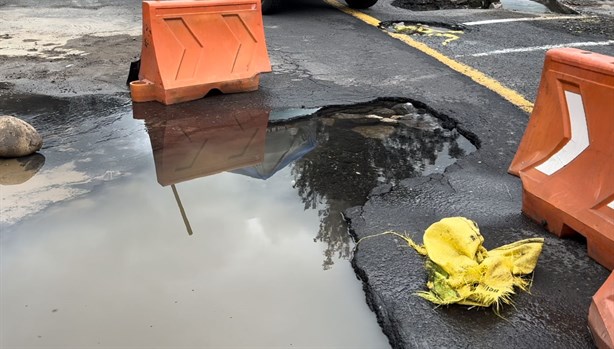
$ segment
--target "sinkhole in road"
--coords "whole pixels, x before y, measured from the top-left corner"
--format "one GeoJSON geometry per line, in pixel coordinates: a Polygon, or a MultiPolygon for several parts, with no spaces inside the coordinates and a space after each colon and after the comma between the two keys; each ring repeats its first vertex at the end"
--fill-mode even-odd
{"type": "Polygon", "coordinates": [[[392,4],[393,6],[414,11],[428,11],[448,9],[457,9],[478,8],[487,9],[495,4],[500,3],[503,9],[507,10],[531,13],[557,13],[572,14],[577,12],[564,5],[560,2],[556,0],[456,0],[395,0],[392,4]]]}
{"type": "Polygon", "coordinates": [[[549,13],[572,14],[577,14],[576,11],[556,0],[500,0],[503,9],[527,13],[533,13],[542,14],[549,13]]]}
{"type": "MultiPolygon", "coordinates": [[[[383,184],[394,185],[402,179],[441,173],[458,159],[475,151],[479,140],[471,132],[459,130],[454,120],[431,109],[423,103],[403,98],[384,98],[359,104],[306,109],[302,108],[287,108],[270,110],[266,108],[230,109],[233,113],[209,108],[207,113],[216,117],[204,117],[198,112],[183,110],[180,118],[169,117],[168,109],[155,104],[134,106],[135,117],[144,119],[151,140],[158,182],[163,185],[171,185],[192,179],[225,171],[267,181],[279,172],[288,172],[292,177],[292,185],[306,208],[317,210],[320,217],[320,227],[313,240],[327,244],[324,254],[323,268],[328,270],[337,258],[347,259],[351,254],[351,243],[342,214],[345,209],[364,203],[372,189],[383,184]]],[[[192,229],[186,220],[186,226],[190,234],[192,229]]]]}
{"type": "Polygon", "coordinates": [[[250,94],[218,96],[168,107],[155,102],[132,104],[122,96],[78,96],[64,99],[42,96],[12,96],[0,101],[0,109],[32,123],[47,141],[42,151],[45,163],[30,179],[2,186],[2,228],[0,232],[0,276],[0,306],[5,323],[0,324],[6,345],[57,346],[86,346],[91,345],[176,347],[180,346],[341,347],[386,347],[388,342],[364,300],[362,288],[348,262],[354,246],[341,213],[347,208],[363,204],[374,187],[412,177],[441,173],[456,160],[476,150],[477,137],[459,128],[454,120],[417,101],[392,97],[355,105],[275,109],[232,100],[250,100],[250,94]],[[30,213],[10,221],[24,207],[30,213]]]}

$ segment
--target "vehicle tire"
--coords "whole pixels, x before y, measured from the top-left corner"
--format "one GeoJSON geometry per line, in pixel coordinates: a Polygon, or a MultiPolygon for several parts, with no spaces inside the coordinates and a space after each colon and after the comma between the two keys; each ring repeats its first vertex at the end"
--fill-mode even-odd
{"type": "Polygon", "coordinates": [[[370,7],[377,3],[378,0],[345,0],[345,1],[348,5],[350,8],[359,9],[365,9],[370,7]]]}
{"type": "Polygon", "coordinates": [[[282,0],[261,0],[262,15],[266,15],[273,14],[279,11],[281,7],[282,3],[282,0]]]}

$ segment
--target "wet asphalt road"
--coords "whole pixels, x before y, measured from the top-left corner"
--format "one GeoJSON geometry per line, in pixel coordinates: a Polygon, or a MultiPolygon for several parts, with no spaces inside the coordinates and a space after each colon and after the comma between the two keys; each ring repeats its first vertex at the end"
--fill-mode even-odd
{"type": "MultiPolygon", "coordinates": [[[[372,239],[359,246],[352,264],[365,284],[367,299],[394,348],[458,347],[561,348],[592,347],[586,324],[586,314],[591,297],[609,273],[587,257],[583,242],[556,240],[520,214],[520,181],[506,173],[528,120],[527,114],[498,95],[422,53],[388,36],[378,29],[332,8],[323,2],[296,0],[281,13],[264,19],[273,72],[262,77],[260,90],[254,94],[225,97],[246,104],[263,103],[269,107],[320,107],[325,105],[358,103],[381,97],[404,97],[417,100],[456,122],[459,129],[473,138],[479,150],[450,168],[442,175],[407,180],[392,188],[386,186],[376,189],[365,204],[347,211],[355,236],[361,237],[392,229],[411,232],[417,239],[427,226],[445,216],[464,215],[477,221],[490,248],[528,236],[542,236],[547,239],[542,258],[535,273],[533,295],[517,295],[515,308],[506,308],[501,319],[488,311],[468,311],[462,307],[436,308],[411,294],[425,287],[421,258],[393,238],[372,239]]],[[[545,50],[534,48],[570,43],[602,43],[612,39],[611,18],[598,17],[578,20],[499,23],[471,26],[456,40],[444,46],[440,37],[420,37],[416,38],[452,58],[478,69],[534,101],[545,50]],[[500,50],[530,48],[518,53],[494,53],[500,50]]],[[[397,9],[383,1],[365,12],[382,21],[406,20],[455,24],[528,15],[501,11],[458,10],[415,12],[397,9]]],[[[0,91],[4,95],[12,94],[23,85],[30,92],[67,96],[91,92],[87,87],[77,86],[70,92],[47,90],[38,92],[26,80],[47,79],[43,76],[15,78],[1,76],[7,87],[0,91]]],[[[115,2],[126,16],[135,16],[135,3],[115,2]]],[[[614,55],[612,43],[587,47],[591,51],[614,55]]],[[[122,98],[128,98],[122,81],[116,78],[110,82],[122,98]]],[[[81,6],[94,10],[102,5],[99,1],[84,1],[81,6]]],[[[5,1],[0,9],[10,8],[14,4],[34,5],[33,2],[5,1]]],[[[26,70],[46,61],[28,60],[22,68],[26,70]]],[[[126,52],[125,68],[134,56],[126,52]]],[[[71,2],[56,2],[60,7],[71,2]]]]}

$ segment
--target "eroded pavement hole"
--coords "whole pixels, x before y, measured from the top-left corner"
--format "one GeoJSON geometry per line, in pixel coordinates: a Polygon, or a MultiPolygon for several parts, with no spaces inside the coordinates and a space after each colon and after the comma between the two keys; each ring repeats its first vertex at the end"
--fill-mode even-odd
{"type": "Polygon", "coordinates": [[[458,129],[457,124],[454,120],[431,109],[419,102],[406,99],[381,99],[372,102],[354,105],[325,107],[314,113],[313,117],[292,122],[270,124],[269,129],[273,134],[267,135],[267,151],[270,137],[279,132],[292,134],[303,140],[304,150],[292,166],[296,189],[307,207],[318,207],[320,211],[320,230],[315,240],[328,243],[323,266],[327,269],[333,262],[332,256],[336,253],[345,258],[350,257],[350,239],[342,212],[351,207],[364,204],[369,194],[375,187],[385,184],[394,185],[403,179],[441,173],[458,159],[475,151],[479,142],[475,135],[458,129]]]}
{"type": "Polygon", "coordinates": [[[340,188],[339,193],[351,193],[351,204],[361,204],[371,189],[377,185],[384,183],[395,184],[398,180],[442,172],[457,159],[475,151],[476,147],[467,137],[471,138],[477,145],[477,137],[468,132],[458,130],[454,120],[433,110],[418,102],[405,99],[381,99],[372,102],[354,105],[325,107],[315,113],[313,120],[317,123],[316,136],[317,146],[296,163],[300,165],[317,164],[318,173],[328,184],[337,186],[351,183],[351,188],[340,188]]]}
{"type": "Polygon", "coordinates": [[[294,188],[304,204],[305,210],[317,210],[320,218],[320,229],[314,240],[326,243],[324,269],[330,268],[336,258],[350,258],[351,240],[341,213],[350,207],[364,204],[370,192],[379,185],[396,183],[407,178],[441,173],[458,159],[476,150],[477,138],[469,132],[459,131],[454,120],[436,112],[420,102],[397,98],[388,98],[360,104],[309,109],[296,108],[275,110],[253,108],[216,110],[208,107],[205,115],[188,108],[172,112],[156,103],[134,105],[134,118],[144,119],[152,145],[158,183],[165,186],[226,171],[262,180],[269,180],[278,172],[290,171],[294,188]]]}
{"type": "Polygon", "coordinates": [[[478,8],[487,9],[493,3],[497,3],[497,0],[394,0],[392,3],[393,6],[414,11],[427,11],[447,9],[457,9],[478,8]]]}
{"type": "MultiPolygon", "coordinates": [[[[348,208],[364,204],[373,188],[385,184],[394,185],[404,179],[443,172],[458,159],[475,151],[480,142],[474,134],[460,128],[452,118],[439,113],[418,101],[401,98],[388,98],[360,104],[314,108],[290,108],[271,110],[265,106],[219,103],[212,102],[215,98],[165,107],[158,103],[134,103],[130,114],[130,105],[116,98],[86,97],[59,99],[41,96],[23,96],[2,102],[5,112],[19,114],[40,129],[45,139],[45,145],[41,152],[48,161],[39,161],[37,169],[18,162],[11,167],[25,172],[10,173],[16,177],[5,180],[9,184],[27,182],[51,190],[61,188],[77,193],[86,193],[103,183],[131,173],[139,173],[143,162],[150,161],[129,148],[141,149],[142,139],[150,144],[157,182],[164,187],[226,172],[267,181],[280,172],[292,178],[292,191],[298,195],[306,210],[316,210],[320,219],[319,231],[313,240],[326,243],[324,268],[329,268],[337,258],[350,258],[351,242],[341,213],[348,208]],[[146,133],[141,134],[142,125],[131,118],[143,120],[146,133]],[[63,180],[49,181],[60,173],[63,180]],[[74,181],[65,175],[69,169],[73,175],[74,181]],[[27,109],[19,111],[19,105],[29,105],[27,109]],[[132,114],[130,120],[123,116],[132,114]]],[[[27,195],[28,186],[12,187],[15,197],[27,195]]],[[[37,203],[35,194],[31,199],[34,212],[48,206],[37,203]]],[[[192,233],[186,214],[186,228],[192,233]]]]}
{"type": "MultiPolygon", "coordinates": [[[[89,343],[112,340],[119,329],[127,329],[124,340],[141,341],[142,329],[155,328],[160,338],[221,347],[245,345],[233,335],[247,324],[260,324],[248,337],[249,344],[261,346],[354,347],[384,348],[388,342],[364,300],[362,287],[349,263],[354,245],[342,213],[350,207],[364,204],[373,188],[385,183],[384,189],[406,178],[443,172],[454,161],[476,150],[477,139],[451,119],[413,100],[392,98],[354,105],[270,110],[255,93],[216,96],[168,107],[156,102],[133,104],[120,96],[90,96],[62,98],[39,96],[15,96],[0,100],[0,109],[31,122],[47,140],[40,159],[6,165],[31,172],[42,166],[31,178],[17,176],[1,183],[2,202],[0,206],[2,254],[6,261],[0,291],[10,301],[4,312],[14,326],[6,329],[6,344],[39,341],[38,336],[65,342],[75,330],[89,343]],[[197,323],[212,329],[223,320],[222,329],[203,339],[199,331],[176,332],[178,318],[167,314],[181,314],[181,326],[197,323]],[[45,289],[47,295],[68,294],[81,285],[95,285],[78,300],[39,296],[25,291],[45,289]],[[85,313],[92,319],[111,318],[93,330],[82,318],[85,313]],[[54,313],[52,323],[30,311],[35,308],[54,313]],[[100,303],[90,313],[61,311],[100,303]],[[110,298],[108,290],[96,285],[118,285],[110,298]],[[24,278],[21,265],[36,273],[24,278]],[[56,333],[58,324],[72,331],[56,333]],[[277,328],[284,328],[284,337],[277,339],[277,328]],[[144,319],[142,309],[154,309],[144,319]],[[63,275],[52,274],[59,264],[63,275]],[[51,284],[45,275],[55,276],[51,284]],[[112,335],[100,338],[101,331],[112,335]],[[136,294],[140,304],[134,308],[136,294]],[[37,258],[31,259],[34,246],[37,258]]],[[[152,346],[160,340],[156,337],[145,345],[152,346]]],[[[8,167],[0,167],[1,178],[8,167]]]]}
{"type": "Polygon", "coordinates": [[[414,11],[428,11],[450,9],[466,9],[470,8],[479,9],[502,9],[532,13],[551,13],[574,14],[578,12],[556,0],[395,0],[392,4],[393,6],[414,11]]]}

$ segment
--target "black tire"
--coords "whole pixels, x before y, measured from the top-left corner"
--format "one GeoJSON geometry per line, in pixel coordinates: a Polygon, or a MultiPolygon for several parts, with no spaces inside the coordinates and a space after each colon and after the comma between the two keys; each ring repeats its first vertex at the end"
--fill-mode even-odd
{"type": "Polygon", "coordinates": [[[370,7],[377,3],[378,0],[345,0],[345,1],[348,5],[350,8],[359,9],[365,9],[370,7]]]}
{"type": "Polygon", "coordinates": [[[262,0],[261,2],[262,14],[265,15],[273,14],[277,12],[281,9],[282,1],[283,0],[262,0]]]}

